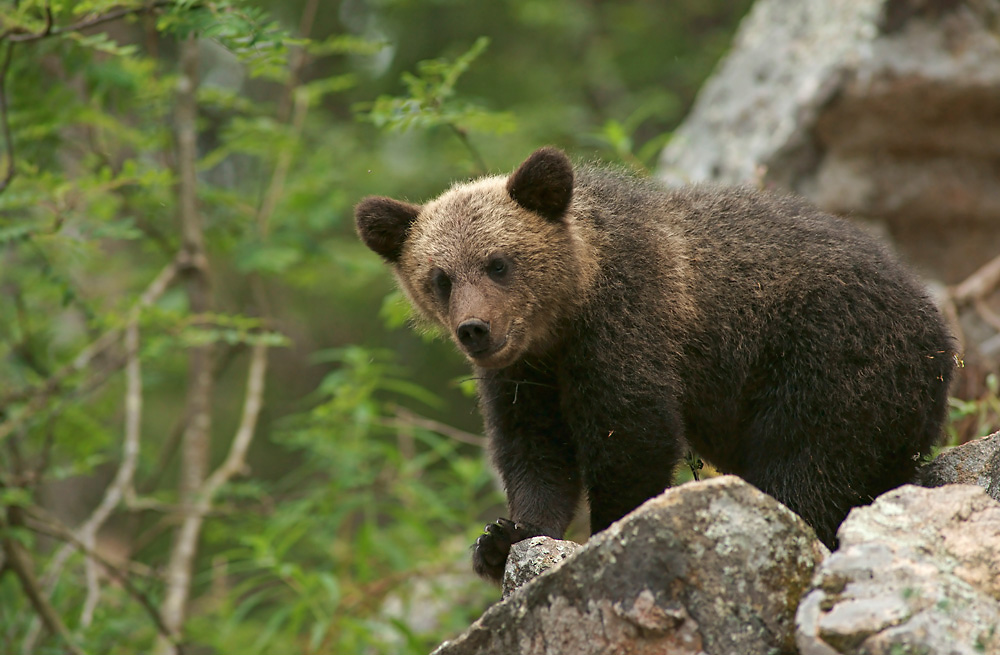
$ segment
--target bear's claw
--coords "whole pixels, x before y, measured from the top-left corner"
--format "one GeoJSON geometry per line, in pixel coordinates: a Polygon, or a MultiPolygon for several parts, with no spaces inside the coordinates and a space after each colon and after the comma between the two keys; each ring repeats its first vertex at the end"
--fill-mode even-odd
{"type": "Polygon", "coordinates": [[[482,577],[497,583],[502,581],[506,561],[512,544],[543,533],[529,524],[517,523],[505,518],[499,518],[496,522],[486,525],[483,534],[476,540],[472,555],[474,571],[482,577]]]}

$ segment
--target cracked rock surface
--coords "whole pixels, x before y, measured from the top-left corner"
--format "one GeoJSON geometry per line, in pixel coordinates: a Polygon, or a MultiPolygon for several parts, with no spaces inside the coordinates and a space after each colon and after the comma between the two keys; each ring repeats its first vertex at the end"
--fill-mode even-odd
{"type": "Polygon", "coordinates": [[[1000,652],[1000,506],[981,486],[951,485],[933,489],[905,486],[879,497],[871,506],[854,509],[839,530],[840,548],[819,566],[812,588],[799,607],[797,642],[802,655],[894,655],[898,653],[969,655],[1000,652]]]}
{"type": "Polygon", "coordinates": [[[574,653],[581,655],[674,653],[678,654],[743,655],[794,653],[794,614],[816,567],[827,553],[807,525],[786,507],[736,477],[727,476],[669,489],[596,536],[552,571],[540,575],[491,608],[461,636],[438,647],[434,655],[574,653]]]}
{"type": "Polygon", "coordinates": [[[503,581],[503,598],[507,598],[522,586],[542,573],[557,567],[571,555],[582,547],[575,542],[555,539],[543,536],[530,538],[512,545],[505,569],[503,581]]]}

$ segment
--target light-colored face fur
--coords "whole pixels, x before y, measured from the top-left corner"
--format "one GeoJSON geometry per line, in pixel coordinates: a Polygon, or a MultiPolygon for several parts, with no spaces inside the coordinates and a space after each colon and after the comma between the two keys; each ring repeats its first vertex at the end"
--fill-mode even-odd
{"type": "Polygon", "coordinates": [[[370,198],[360,202],[356,211],[358,231],[367,244],[387,260],[406,294],[424,318],[444,326],[460,349],[476,366],[502,369],[528,354],[541,354],[559,338],[559,321],[573,313],[585,296],[593,275],[585,240],[574,217],[577,200],[572,198],[572,169],[564,154],[549,148],[536,152],[514,175],[488,177],[455,186],[437,198],[420,207],[384,198],[370,198]],[[469,326],[479,326],[476,340],[469,339],[469,326]]]}
{"type": "Polygon", "coordinates": [[[505,187],[508,178],[491,177],[455,187],[424,207],[409,233],[396,274],[407,294],[425,316],[446,327],[461,349],[462,345],[455,336],[458,326],[471,319],[480,319],[490,326],[490,347],[483,356],[469,358],[476,364],[488,368],[505,367],[528,352],[545,350],[555,333],[560,313],[573,303],[577,275],[572,234],[566,222],[550,220],[519,206],[509,195],[505,187]],[[452,281],[448,298],[436,291],[433,276],[439,269],[452,281]],[[509,269],[501,280],[496,280],[490,275],[489,264],[499,259],[506,262],[509,269]]]}

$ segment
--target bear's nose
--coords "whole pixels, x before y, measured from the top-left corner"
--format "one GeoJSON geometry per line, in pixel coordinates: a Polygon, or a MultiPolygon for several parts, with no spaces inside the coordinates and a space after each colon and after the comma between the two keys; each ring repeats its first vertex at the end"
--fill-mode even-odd
{"type": "Polygon", "coordinates": [[[456,331],[458,339],[463,347],[469,354],[474,355],[479,354],[487,350],[489,344],[490,328],[489,324],[479,319],[470,319],[461,323],[458,327],[456,331]]]}

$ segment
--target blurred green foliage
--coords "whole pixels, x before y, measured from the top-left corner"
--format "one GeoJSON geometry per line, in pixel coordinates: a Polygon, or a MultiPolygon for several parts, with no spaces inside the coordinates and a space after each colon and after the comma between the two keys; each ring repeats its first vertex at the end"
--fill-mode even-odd
{"type": "Polygon", "coordinates": [[[974,438],[985,436],[1000,428],[1000,380],[996,373],[987,373],[978,397],[967,399],[949,398],[948,445],[957,445],[974,438]]]}
{"type": "Polygon", "coordinates": [[[508,170],[538,145],[555,143],[584,158],[604,158],[647,169],[723,50],[750,1],[607,2],[516,0],[489,3],[454,0],[299,1],[207,0],[20,0],[0,6],[0,69],[11,139],[1,141],[0,178],[14,168],[0,199],[0,512],[0,652],[66,652],[70,643],[95,654],[149,652],[155,645],[167,564],[178,524],[179,441],[185,426],[190,348],[213,347],[212,465],[222,462],[239,423],[251,352],[262,344],[271,350],[264,404],[244,474],[227,483],[204,519],[182,641],[195,652],[421,653],[465,627],[499,594],[469,574],[468,549],[482,524],[503,513],[503,501],[487,467],[466,367],[446,341],[405,329],[408,311],[382,265],[353,235],[351,207],[370,192],[421,201],[468,175],[508,170]],[[181,250],[177,132],[181,42],[198,38],[197,198],[211,274],[212,312],[194,314],[184,272],[149,304],[140,296],[181,250]],[[86,555],[74,546],[63,565],[57,555],[100,501],[124,459],[130,355],[122,338],[134,322],[138,329],[142,404],[141,445],[132,487],[115,505],[96,541],[98,602],[87,616],[86,555]],[[9,553],[22,552],[66,635],[45,626],[9,553]]]}

